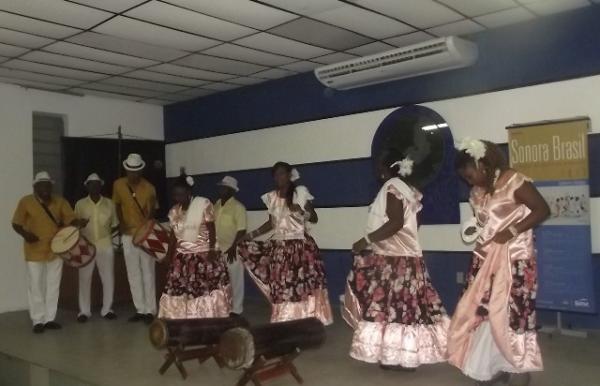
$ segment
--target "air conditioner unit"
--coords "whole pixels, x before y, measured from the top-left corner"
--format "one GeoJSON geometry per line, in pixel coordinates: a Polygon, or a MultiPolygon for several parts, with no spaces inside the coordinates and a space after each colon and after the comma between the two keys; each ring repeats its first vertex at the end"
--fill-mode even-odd
{"type": "Polygon", "coordinates": [[[375,84],[432,73],[469,66],[477,60],[478,52],[477,46],[473,43],[456,37],[444,37],[384,52],[321,67],[314,69],[315,75],[320,82],[327,87],[343,90],[375,84]]]}

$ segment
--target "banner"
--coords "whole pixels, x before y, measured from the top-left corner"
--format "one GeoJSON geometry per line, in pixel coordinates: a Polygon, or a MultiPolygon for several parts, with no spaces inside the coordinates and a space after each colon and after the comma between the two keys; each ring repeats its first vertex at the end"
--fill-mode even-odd
{"type": "Polygon", "coordinates": [[[539,286],[537,297],[537,307],[543,309],[595,313],[594,286],[591,247],[588,146],[587,139],[590,123],[589,118],[576,118],[576,119],[525,124],[508,127],[509,138],[508,147],[511,167],[533,179],[536,186],[551,208],[551,217],[535,231],[537,253],[539,286]]]}

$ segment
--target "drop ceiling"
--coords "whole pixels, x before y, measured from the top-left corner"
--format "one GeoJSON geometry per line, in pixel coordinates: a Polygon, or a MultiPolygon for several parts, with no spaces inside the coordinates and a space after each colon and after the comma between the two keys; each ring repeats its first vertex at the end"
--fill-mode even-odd
{"type": "Polygon", "coordinates": [[[165,105],[310,71],[321,65],[379,52],[441,36],[464,35],[590,5],[600,0],[163,0],[0,0],[0,82],[54,91],[102,96],[165,105]]]}

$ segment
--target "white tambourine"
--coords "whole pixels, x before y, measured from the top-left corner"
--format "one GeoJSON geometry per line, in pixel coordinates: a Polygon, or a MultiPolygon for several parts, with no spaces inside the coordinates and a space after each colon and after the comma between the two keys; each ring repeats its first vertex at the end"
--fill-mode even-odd
{"type": "Polygon", "coordinates": [[[465,243],[470,244],[476,241],[480,234],[483,229],[479,225],[476,218],[473,217],[463,223],[461,227],[461,237],[465,243]],[[474,227],[474,231],[468,235],[467,231],[473,229],[474,227]]]}

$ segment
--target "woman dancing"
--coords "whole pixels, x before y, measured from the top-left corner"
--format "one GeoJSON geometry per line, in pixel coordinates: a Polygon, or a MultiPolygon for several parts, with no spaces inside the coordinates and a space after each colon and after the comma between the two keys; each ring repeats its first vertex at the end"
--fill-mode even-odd
{"type": "Polygon", "coordinates": [[[379,363],[383,369],[414,369],[420,365],[445,361],[447,330],[450,322],[439,296],[432,284],[422,254],[417,233],[417,215],[421,208],[421,193],[412,186],[414,162],[408,156],[399,161],[402,156],[389,151],[379,161],[378,172],[383,184],[369,211],[366,235],[354,244],[352,249],[355,254],[353,267],[348,277],[342,314],[347,323],[355,329],[350,352],[352,358],[371,363],[379,363]]]}
{"type": "Polygon", "coordinates": [[[544,221],[551,214],[548,205],[528,178],[510,168],[502,152],[495,144],[485,141],[466,139],[459,145],[456,166],[461,177],[472,186],[470,201],[476,218],[464,232],[472,238],[474,233],[478,234],[470,268],[467,278],[467,286],[454,314],[449,332],[448,351],[448,361],[481,385],[493,384],[496,380],[518,385],[529,384],[530,372],[543,370],[541,354],[537,341],[535,303],[537,287],[536,259],[532,229],[544,221]]]}
{"type": "Polygon", "coordinates": [[[213,207],[210,201],[203,197],[192,197],[193,178],[182,174],[175,183],[172,189],[172,196],[175,203],[168,215],[172,232],[169,254],[171,261],[165,288],[159,302],[159,317],[173,319],[227,317],[231,311],[231,288],[225,263],[217,252],[213,207]]]}
{"type": "Polygon", "coordinates": [[[291,180],[293,167],[283,162],[278,162],[272,168],[276,189],[261,196],[268,210],[269,218],[262,226],[246,235],[239,245],[239,252],[251,276],[272,306],[271,322],[276,322],[313,317],[317,318],[327,325],[332,323],[332,316],[326,284],[323,262],[320,257],[318,248],[313,238],[305,232],[305,221],[315,223],[319,220],[312,204],[313,197],[305,186],[296,186],[291,180]],[[274,235],[265,242],[251,240],[272,231],[274,235]]]}

